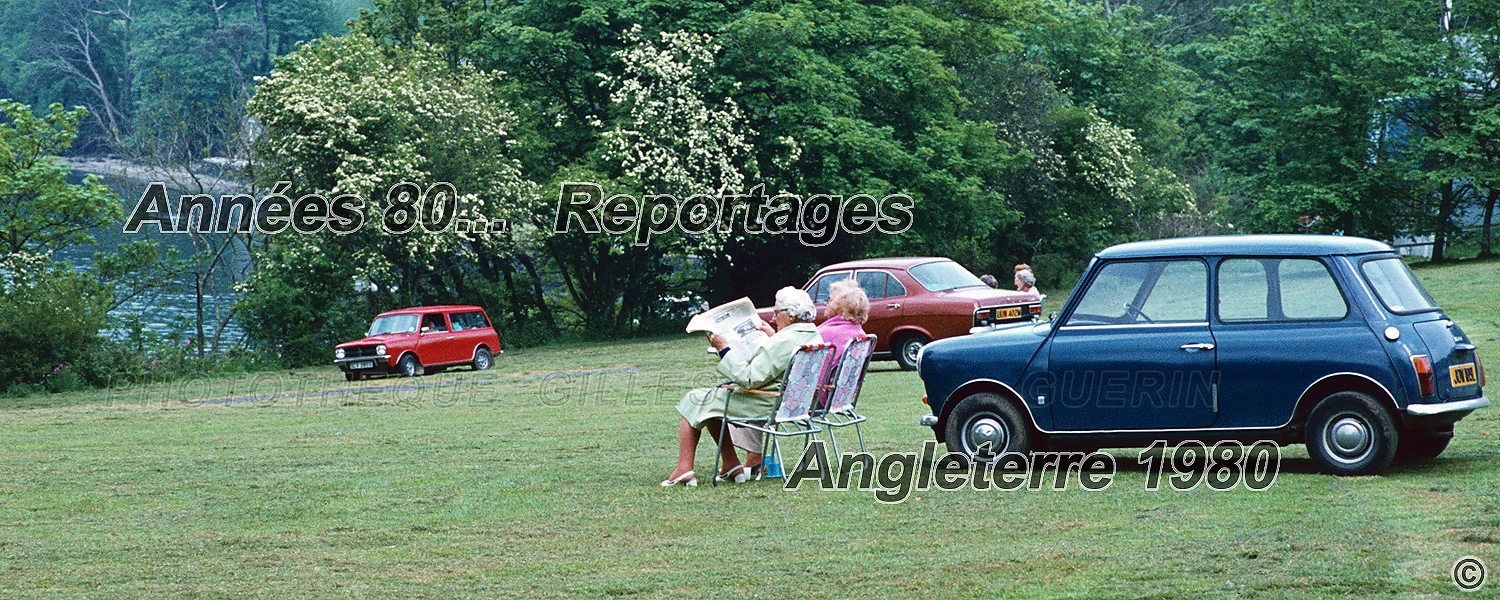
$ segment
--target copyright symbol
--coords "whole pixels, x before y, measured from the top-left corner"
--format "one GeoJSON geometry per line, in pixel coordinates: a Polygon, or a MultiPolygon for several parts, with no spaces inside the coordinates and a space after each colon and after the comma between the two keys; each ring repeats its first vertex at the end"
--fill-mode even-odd
{"type": "Polygon", "coordinates": [[[1451,572],[1453,582],[1461,592],[1471,592],[1476,591],[1483,587],[1487,574],[1485,565],[1479,558],[1472,556],[1465,556],[1456,561],[1453,566],[1451,572]]]}

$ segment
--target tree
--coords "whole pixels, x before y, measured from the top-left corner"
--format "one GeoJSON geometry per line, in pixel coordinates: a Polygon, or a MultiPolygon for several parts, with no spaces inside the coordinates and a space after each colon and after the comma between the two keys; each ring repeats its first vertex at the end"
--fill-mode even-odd
{"type": "Polygon", "coordinates": [[[1212,61],[1213,100],[1207,114],[1223,144],[1222,164],[1235,176],[1234,188],[1251,202],[1243,207],[1243,222],[1255,231],[1295,231],[1301,217],[1322,219],[1322,231],[1386,239],[1412,228],[1431,208],[1432,191],[1421,172],[1403,159],[1408,138],[1381,134],[1386,118],[1406,103],[1407,79],[1426,71],[1441,58],[1432,54],[1437,22],[1436,4],[1403,0],[1370,3],[1339,0],[1314,2],[1255,2],[1228,12],[1236,33],[1207,49],[1212,61]]]}
{"type": "Polygon", "coordinates": [[[70,111],[54,104],[45,118],[34,115],[30,107],[10,100],[0,100],[0,111],[6,118],[0,125],[0,257],[0,336],[0,384],[36,383],[54,367],[85,358],[98,341],[97,333],[104,325],[112,294],[89,273],[81,273],[50,258],[53,251],[91,242],[88,230],[118,221],[122,210],[119,200],[94,176],[75,186],[65,181],[67,170],[55,158],[76,139],[79,121],[88,114],[82,108],[70,111]]]}
{"type": "Polygon", "coordinates": [[[90,176],[80,185],[67,184],[68,168],[56,160],[58,154],[67,149],[77,137],[79,122],[89,113],[81,108],[66,110],[59,104],[53,104],[45,118],[34,115],[30,107],[10,100],[0,100],[0,111],[7,121],[0,125],[0,254],[27,252],[46,252],[93,242],[88,232],[96,228],[119,221],[123,211],[120,201],[96,176],[90,176]]]}
{"type": "Polygon", "coordinates": [[[327,318],[332,310],[363,320],[383,306],[476,301],[494,281],[492,259],[513,247],[507,232],[460,230],[456,218],[522,222],[525,198],[535,197],[534,185],[522,178],[516,161],[508,158],[515,115],[499,98],[494,84],[499,75],[448,63],[424,43],[388,54],[368,36],[353,34],[312,43],[278,61],[278,69],[263,81],[248,110],[265,129],[256,144],[261,189],[296,202],[313,195],[332,205],[345,204],[358,215],[307,231],[288,230],[261,238],[266,242],[257,254],[261,267],[245,287],[252,334],[258,341],[280,346],[285,360],[296,363],[325,359],[329,341],[349,334],[349,324],[327,318]]]}

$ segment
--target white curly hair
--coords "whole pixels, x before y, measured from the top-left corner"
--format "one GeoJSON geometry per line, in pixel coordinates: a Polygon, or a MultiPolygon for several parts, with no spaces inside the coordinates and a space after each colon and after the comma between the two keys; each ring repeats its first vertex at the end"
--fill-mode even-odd
{"type": "Polygon", "coordinates": [[[788,286],[777,291],[775,298],[776,309],[787,312],[794,321],[801,322],[813,322],[816,316],[816,308],[809,295],[803,290],[788,286]]]}

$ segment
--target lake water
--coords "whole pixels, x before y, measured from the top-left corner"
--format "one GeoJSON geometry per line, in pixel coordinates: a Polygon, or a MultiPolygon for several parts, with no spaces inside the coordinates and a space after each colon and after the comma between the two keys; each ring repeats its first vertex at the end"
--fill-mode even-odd
{"type": "MultiPolygon", "coordinates": [[[[139,319],[142,328],[164,336],[177,332],[187,339],[195,337],[197,295],[194,290],[194,276],[190,272],[174,276],[163,272],[159,280],[165,287],[130,300],[109,314],[121,325],[132,319],[139,319]]],[[[180,260],[192,257],[197,253],[191,236],[183,234],[160,234],[154,225],[143,226],[138,234],[122,233],[122,224],[90,231],[97,244],[70,248],[55,254],[54,258],[69,262],[79,269],[91,267],[96,253],[111,250],[122,244],[147,239],[155,240],[163,247],[176,248],[180,260]]],[[[203,299],[205,338],[210,345],[218,322],[214,309],[227,312],[238,298],[231,288],[238,281],[242,281],[249,268],[249,256],[242,244],[233,244],[225,255],[226,259],[208,285],[203,299]]],[[[106,184],[121,197],[127,219],[146,187],[146,183],[117,177],[105,177],[106,184]]],[[[244,332],[238,320],[231,320],[221,336],[221,349],[244,341],[244,332]]],[[[87,174],[74,170],[68,178],[70,183],[80,183],[87,174]]],[[[115,339],[123,339],[127,333],[122,327],[104,334],[115,339]]],[[[169,188],[167,197],[175,207],[180,192],[169,188]]]]}

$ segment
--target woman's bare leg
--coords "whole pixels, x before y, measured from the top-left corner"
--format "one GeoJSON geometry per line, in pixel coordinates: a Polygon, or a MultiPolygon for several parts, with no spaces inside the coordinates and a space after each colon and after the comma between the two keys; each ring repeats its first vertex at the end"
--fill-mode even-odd
{"type": "Polygon", "coordinates": [[[679,453],[677,465],[670,478],[674,479],[694,469],[694,464],[696,449],[701,437],[700,430],[693,428],[685,418],[680,418],[679,433],[679,453]]]}
{"type": "Polygon", "coordinates": [[[732,440],[725,440],[721,442],[719,433],[720,429],[720,423],[718,419],[711,419],[705,422],[705,427],[709,429],[711,435],[717,445],[721,446],[721,456],[720,475],[727,473],[739,467],[740,463],[732,440]]]}

